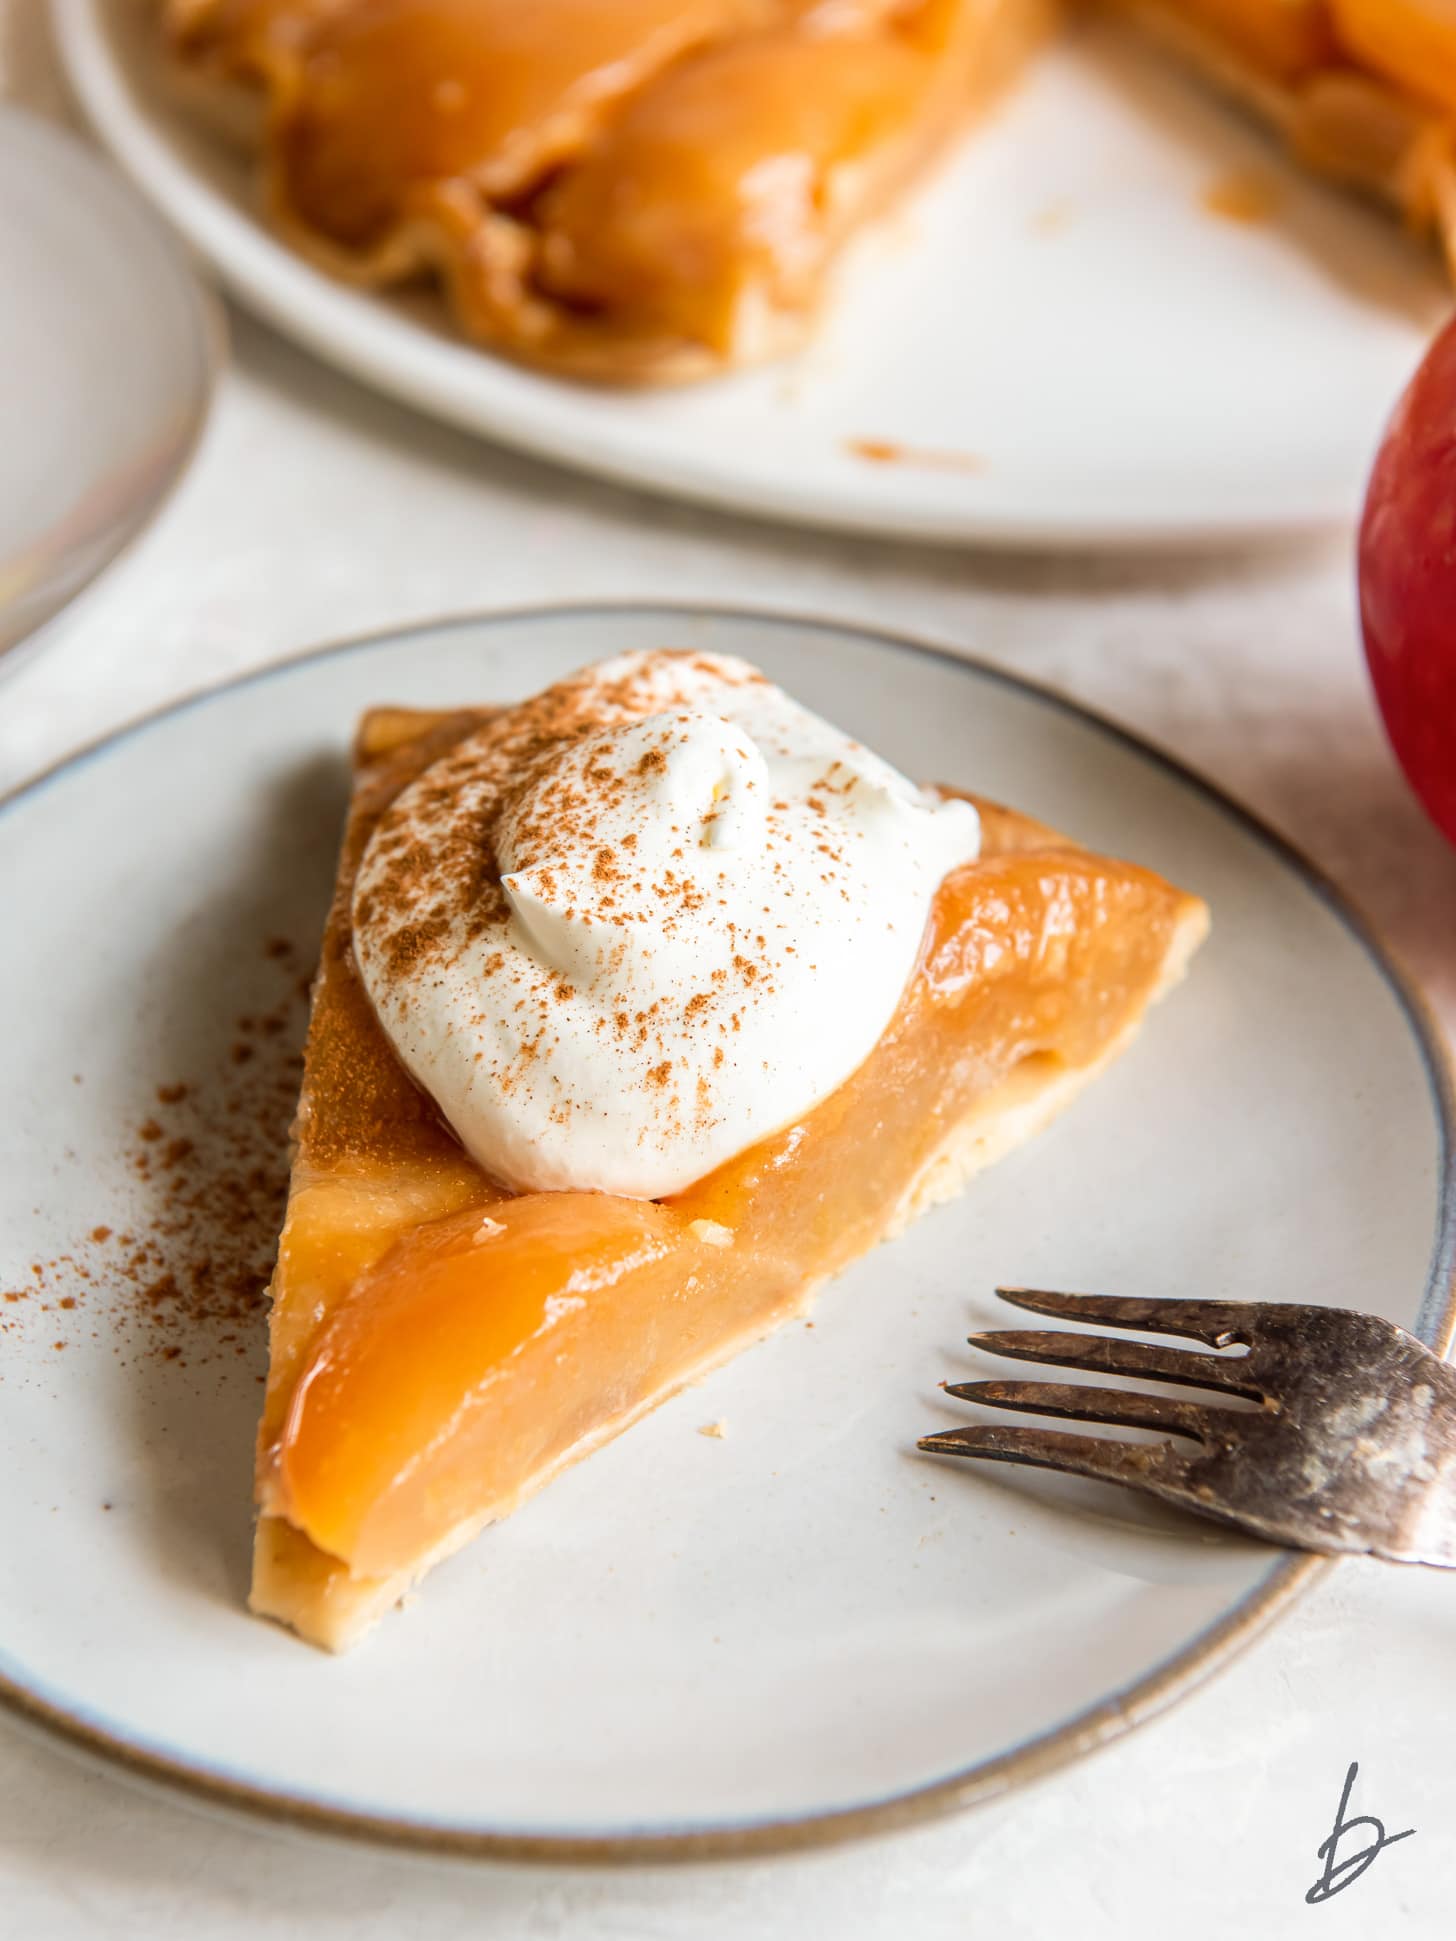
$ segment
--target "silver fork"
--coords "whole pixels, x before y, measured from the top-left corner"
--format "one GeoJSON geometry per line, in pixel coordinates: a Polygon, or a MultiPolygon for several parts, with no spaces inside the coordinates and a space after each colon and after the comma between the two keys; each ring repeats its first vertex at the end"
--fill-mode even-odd
{"type": "Polygon", "coordinates": [[[1456,1372],[1400,1327],[1382,1318],[1343,1309],[1272,1303],[1112,1297],[1001,1287],[1000,1298],[1040,1316],[1185,1338],[1213,1350],[1244,1346],[1244,1356],[1197,1353],[1178,1347],[1059,1330],[1007,1330],[973,1334],[970,1345],[993,1354],[1102,1375],[1136,1377],[1243,1397],[1261,1406],[1247,1409],[1083,1383],[987,1380],[944,1384],[947,1394],[985,1407],[1161,1432],[1187,1440],[1137,1443],[1028,1426],[980,1425],[938,1432],[918,1441],[924,1452],[1038,1466],[1128,1486],[1284,1546],[1456,1568],[1456,1372]]]}

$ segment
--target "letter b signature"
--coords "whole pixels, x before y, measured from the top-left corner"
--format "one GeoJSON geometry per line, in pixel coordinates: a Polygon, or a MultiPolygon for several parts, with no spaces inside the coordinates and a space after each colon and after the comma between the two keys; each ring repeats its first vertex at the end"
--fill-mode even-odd
{"type": "Polygon", "coordinates": [[[1348,1769],[1333,1831],[1316,1851],[1324,1869],[1321,1876],[1306,1892],[1305,1899],[1308,1904],[1317,1905],[1340,1893],[1360,1878],[1385,1848],[1412,1835],[1416,1830],[1412,1828],[1393,1834],[1386,1834],[1384,1823],[1374,1816],[1362,1815],[1345,1819],[1358,1769],[1358,1762],[1352,1762],[1348,1769]],[[1364,1845],[1342,1858],[1338,1855],[1341,1842],[1365,1829],[1370,1836],[1364,1845]]]}

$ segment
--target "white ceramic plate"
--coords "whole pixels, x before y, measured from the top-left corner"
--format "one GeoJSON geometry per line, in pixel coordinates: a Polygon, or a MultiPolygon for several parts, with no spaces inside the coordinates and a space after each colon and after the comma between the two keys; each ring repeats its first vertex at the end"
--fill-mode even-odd
{"type": "Polygon", "coordinates": [[[220,305],[196,280],[173,236],[141,198],[76,137],[15,106],[0,104],[0,442],[0,667],[12,667],[14,654],[142,532],[185,469],[204,423],[222,343],[220,305]]]}
{"type": "Polygon", "coordinates": [[[1259,134],[1159,62],[1099,34],[1047,54],[1002,117],[849,268],[822,336],[798,363],[680,392],[624,396],[538,377],[451,340],[432,307],[363,297],[327,280],[274,241],[255,219],[247,171],[176,112],[159,77],[150,12],[130,0],[53,0],[58,37],[70,76],[102,139],[241,299],[312,349],[367,381],[468,428],[582,469],[777,518],[931,539],[1039,545],[1211,541],[1315,525],[1351,516],[1380,427],[1447,298],[1439,271],[1386,220],[1289,171],[1259,134]],[[1271,178],[1280,220],[1246,227],[1209,217],[1200,201],[1211,184],[1250,167],[1271,178]],[[861,439],[949,456],[950,463],[869,463],[847,447],[861,439]]]}
{"type": "Polygon", "coordinates": [[[160,1075],[225,1070],[233,1017],[268,1001],[263,936],[316,937],[329,890],[351,722],[366,704],[515,698],[586,660],[636,645],[681,644],[743,653],[914,772],[964,781],[1205,892],[1216,915],[1211,943],[1130,1054],[1051,1132],[827,1291],[811,1329],[795,1325],[658,1411],[447,1565],[355,1655],[333,1662],[245,1613],[251,1443],[262,1354],[199,1370],[117,1360],[106,1332],[54,1354],[55,1314],[7,1305],[0,1343],[0,1698],[71,1742],[196,1795],[310,1826],[470,1853],[582,1858],[760,1850],[848,1834],[985,1797],[1127,1730],[1226,1660],[1319,1568],[1083,1484],[971,1473],[914,1454],[914,1436],[954,1417],[936,1383],[972,1367],[965,1334],[994,1320],[993,1282],[1370,1304],[1443,1344],[1450,1319],[1452,1214],[1440,1205],[1449,1105],[1431,1031],[1359,925],[1297,859],[1206,787],[1114,729],[1008,676],[868,633],[795,619],[601,607],[474,619],[331,649],[182,705],[118,736],[10,800],[0,815],[0,871],[12,915],[0,966],[0,1288],[94,1223],[142,1218],[122,1153],[160,1075]]]}

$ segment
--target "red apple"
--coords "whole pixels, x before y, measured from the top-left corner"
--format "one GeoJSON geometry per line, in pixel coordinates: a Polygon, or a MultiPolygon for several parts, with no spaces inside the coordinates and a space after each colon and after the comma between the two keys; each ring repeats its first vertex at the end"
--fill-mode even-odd
{"type": "Polygon", "coordinates": [[[1366,656],[1389,738],[1409,780],[1437,825],[1456,844],[1456,322],[1454,318],[1431,347],[1390,421],[1369,482],[1359,538],[1359,596],[1366,656]]]}

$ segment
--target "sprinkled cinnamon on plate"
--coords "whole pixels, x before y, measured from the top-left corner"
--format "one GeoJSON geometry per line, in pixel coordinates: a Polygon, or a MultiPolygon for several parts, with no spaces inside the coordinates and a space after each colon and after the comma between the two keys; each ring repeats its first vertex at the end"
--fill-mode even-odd
{"type": "Polygon", "coordinates": [[[126,1224],[91,1222],[68,1249],[29,1263],[22,1273],[0,1264],[0,1288],[9,1318],[0,1318],[0,1332],[20,1333],[33,1310],[66,1321],[57,1347],[110,1334],[119,1356],[141,1353],[177,1366],[195,1366],[246,1354],[257,1336],[287,1190],[290,1124],[297,1098],[304,1013],[294,949],[271,937],[263,954],[278,969],[279,987],[269,1011],[235,1020],[233,1030],[258,1034],[258,1055],[239,1065],[225,1052],[216,1071],[158,1083],[150,1095],[155,1105],[119,1141],[119,1157],[137,1203],[126,1224]]]}

